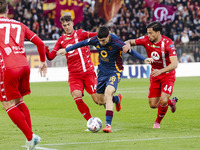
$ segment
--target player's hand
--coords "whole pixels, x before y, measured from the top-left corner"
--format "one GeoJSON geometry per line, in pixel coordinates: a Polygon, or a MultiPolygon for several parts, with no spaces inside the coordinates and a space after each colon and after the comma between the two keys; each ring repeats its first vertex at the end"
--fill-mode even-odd
{"type": "Polygon", "coordinates": [[[67,53],[65,49],[59,49],[56,54],[56,55],[60,55],[61,54],[63,56],[67,53]]]}
{"type": "Polygon", "coordinates": [[[124,53],[127,53],[131,48],[130,44],[125,43],[127,44],[122,47],[124,53]]]}
{"type": "Polygon", "coordinates": [[[45,51],[47,52],[51,51],[49,49],[49,46],[47,45],[45,45],[45,51]]]}
{"type": "Polygon", "coordinates": [[[153,69],[152,73],[151,71],[151,76],[153,76],[154,77],[159,75],[162,74],[161,70],[157,69],[153,69]]]}
{"type": "Polygon", "coordinates": [[[154,59],[150,58],[146,58],[144,61],[144,63],[149,64],[154,62],[154,59]]]}
{"type": "Polygon", "coordinates": [[[45,62],[41,62],[39,66],[39,71],[37,72],[40,72],[41,77],[46,77],[47,71],[47,65],[46,60],[45,62]]]}

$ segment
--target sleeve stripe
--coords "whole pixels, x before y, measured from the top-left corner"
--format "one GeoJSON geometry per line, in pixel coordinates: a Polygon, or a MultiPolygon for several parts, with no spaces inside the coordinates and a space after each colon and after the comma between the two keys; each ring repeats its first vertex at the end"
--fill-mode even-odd
{"type": "Polygon", "coordinates": [[[36,35],[37,34],[33,35],[33,37],[29,40],[31,41],[36,35]]]}

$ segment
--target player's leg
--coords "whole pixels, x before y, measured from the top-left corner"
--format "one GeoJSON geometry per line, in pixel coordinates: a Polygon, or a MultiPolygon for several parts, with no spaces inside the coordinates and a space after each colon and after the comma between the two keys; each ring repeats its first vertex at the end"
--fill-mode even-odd
{"type": "Polygon", "coordinates": [[[31,129],[27,123],[23,113],[17,108],[15,104],[19,102],[21,100],[19,99],[12,99],[14,100],[7,101],[3,101],[2,103],[3,107],[6,111],[8,115],[13,122],[13,123],[17,125],[17,126],[24,134],[29,141],[32,140],[32,135],[33,133],[31,129]]]}
{"type": "Polygon", "coordinates": [[[176,103],[178,102],[178,98],[176,97],[174,97],[168,100],[168,105],[170,106],[172,114],[173,113],[176,111],[176,103]]]}
{"type": "Polygon", "coordinates": [[[17,104],[16,102],[16,107],[23,113],[27,122],[27,123],[32,130],[31,118],[29,110],[25,103],[23,99],[23,96],[27,95],[31,93],[30,88],[29,77],[30,79],[30,68],[28,67],[23,67],[23,71],[21,77],[21,79],[19,81],[19,86],[18,88],[21,95],[20,101],[17,104]]]}
{"type": "Polygon", "coordinates": [[[94,102],[99,105],[101,105],[105,104],[98,100],[98,99],[96,91],[97,84],[97,80],[96,73],[93,71],[92,71],[90,72],[85,75],[84,76],[84,86],[85,90],[89,93],[87,94],[90,94],[94,102]]]}
{"type": "Polygon", "coordinates": [[[159,81],[154,81],[150,80],[149,93],[148,95],[149,105],[152,109],[158,108],[159,103],[161,94],[160,83],[159,81]]]}
{"type": "MultiPolygon", "coordinates": [[[[119,112],[121,109],[121,102],[123,97],[122,94],[118,94],[117,96],[113,96],[112,100],[113,102],[114,104],[115,102],[116,110],[117,111],[119,112]]],[[[116,83],[116,86],[114,86],[116,90],[117,89],[118,83],[120,80],[121,74],[119,73],[117,73],[113,75],[115,76],[109,79],[114,81],[115,77],[116,78],[116,82],[115,80],[116,83]]]]}
{"type": "Polygon", "coordinates": [[[30,128],[32,129],[31,119],[30,112],[28,108],[23,99],[22,97],[20,100],[20,101],[15,104],[18,109],[24,114],[26,121],[30,128]]]}
{"type": "Polygon", "coordinates": [[[84,94],[84,83],[83,76],[78,75],[74,75],[70,74],[69,77],[68,83],[69,83],[70,90],[72,97],[73,97],[79,111],[87,121],[88,120],[92,117],[91,116],[90,111],[88,107],[84,102],[82,98],[84,94]]]}
{"type": "MultiPolygon", "coordinates": [[[[6,111],[8,115],[10,118],[25,135],[28,141],[32,139],[32,130],[29,126],[24,115],[16,105],[20,100],[23,95],[22,96],[21,91],[19,91],[20,86],[22,86],[21,83],[22,79],[23,81],[24,75],[29,77],[30,72],[30,68],[27,66],[23,67],[15,68],[11,69],[7,69],[4,73],[4,78],[0,78],[1,82],[0,90],[1,92],[0,97],[3,107],[6,111]]],[[[22,94],[29,94],[30,92],[29,80],[26,81],[27,86],[23,86],[25,92],[22,94]]],[[[28,77],[27,77],[28,79],[30,78],[28,77]]]]}
{"type": "Polygon", "coordinates": [[[88,120],[92,117],[90,113],[90,111],[88,107],[84,102],[82,98],[82,92],[79,90],[75,90],[71,93],[73,97],[79,111],[83,116],[86,120],[88,120]]]}
{"type": "Polygon", "coordinates": [[[109,76],[108,80],[106,82],[106,88],[104,93],[106,105],[106,125],[104,129],[103,130],[103,131],[109,133],[107,132],[112,132],[111,127],[112,120],[113,116],[114,105],[113,100],[113,96],[117,89],[119,80],[120,80],[120,74],[116,73],[118,74],[113,74],[109,76]]]}
{"type": "Polygon", "coordinates": [[[107,133],[109,132],[112,132],[111,127],[111,125],[113,117],[114,104],[112,100],[114,92],[115,92],[115,88],[113,86],[109,85],[106,87],[106,89],[104,94],[105,98],[104,96],[106,104],[106,125],[104,129],[102,130],[107,133]]]}
{"type": "MultiPolygon", "coordinates": [[[[158,80],[156,81],[150,80],[149,93],[148,97],[149,99],[149,104],[152,109],[158,108],[158,111],[157,116],[159,116],[159,111],[160,113],[159,109],[160,101],[161,92],[160,81],[158,80]]],[[[155,121],[154,124],[153,128],[160,128],[160,123],[159,123],[155,121]]]]}
{"type": "Polygon", "coordinates": [[[118,94],[117,96],[113,96],[112,101],[113,99],[113,103],[115,103],[116,108],[116,112],[117,110],[119,112],[121,109],[121,102],[123,97],[122,94],[118,94]]]}
{"type": "Polygon", "coordinates": [[[170,95],[163,92],[161,93],[160,102],[158,106],[158,111],[156,120],[154,124],[154,128],[160,128],[160,124],[162,120],[167,112],[168,108],[168,100],[170,96],[170,95]]]}
{"type": "Polygon", "coordinates": [[[160,102],[158,108],[158,112],[157,117],[155,123],[155,124],[159,125],[162,120],[167,112],[168,108],[169,99],[172,94],[174,85],[174,80],[168,80],[166,77],[165,81],[164,79],[162,83],[161,81],[161,93],[160,102]]]}

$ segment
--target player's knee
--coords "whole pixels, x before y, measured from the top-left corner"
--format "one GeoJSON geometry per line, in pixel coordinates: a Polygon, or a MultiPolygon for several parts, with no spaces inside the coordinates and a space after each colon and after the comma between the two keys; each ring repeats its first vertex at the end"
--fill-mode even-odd
{"type": "Polygon", "coordinates": [[[154,109],[158,107],[157,106],[156,104],[150,104],[150,108],[154,109]]]}
{"type": "Polygon", "coordinates": [[[168,103],[168,98],[162,98],[161,96],[160,103],[162,106],[166,106],[168,103]]]}
{"type": "Polygon", "coordinates": [[[154,109],[158,107],[158,104],[150,101],[149,104],[150,108],[154,109]]]}

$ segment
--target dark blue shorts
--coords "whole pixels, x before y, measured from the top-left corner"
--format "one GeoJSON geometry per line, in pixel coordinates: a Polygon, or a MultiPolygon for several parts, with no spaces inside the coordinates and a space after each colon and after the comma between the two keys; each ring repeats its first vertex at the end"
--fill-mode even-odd
{"type": "Polygon", "coordinates": [[[99,72],[97,78],[97,92],[98,94],[102,94],[104,93],[107,86],[110,85],[114,87],[115,88],[115,92],[116,92],[118,85],[119,82],[121,77],[121,73],[114,73],[108,74],[104,74],[101,72],[99,72]]]}

